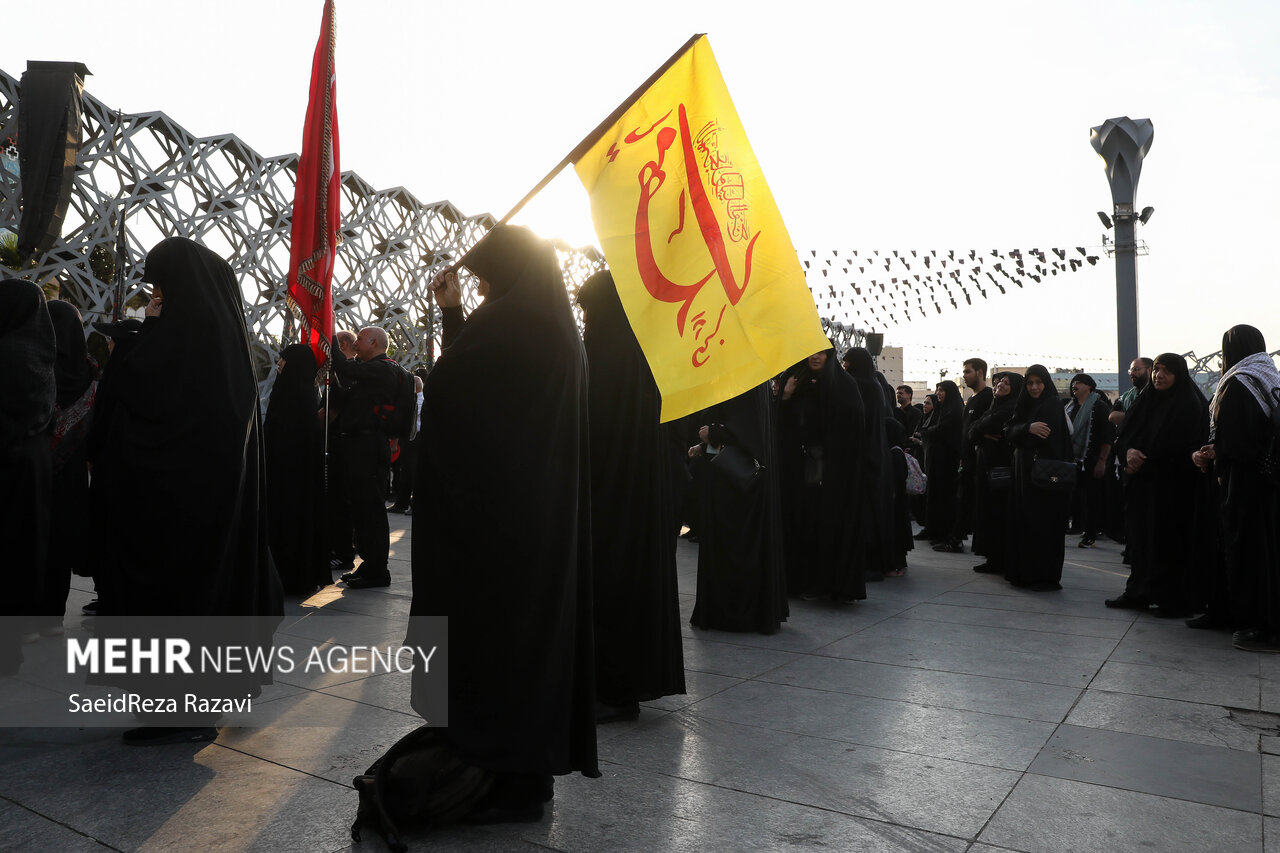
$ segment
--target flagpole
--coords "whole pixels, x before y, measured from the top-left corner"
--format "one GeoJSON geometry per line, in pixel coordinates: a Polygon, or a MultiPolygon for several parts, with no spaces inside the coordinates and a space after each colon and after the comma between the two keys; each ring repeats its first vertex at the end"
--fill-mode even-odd
{"type": "MultiPolygon", "coordinates": [[[[698,33],[693,36],[653,73],[607,117],[585,137],[532,189],[510,210],[495,225],[505,224],[554,179],[564,168],[582,157],[640,98],[644,93],[706,34],[698,33]]],[[[467,258],[485,239],[483,235],[480,240],[464,255],[453,268],[464,266],[467,258]]]]}

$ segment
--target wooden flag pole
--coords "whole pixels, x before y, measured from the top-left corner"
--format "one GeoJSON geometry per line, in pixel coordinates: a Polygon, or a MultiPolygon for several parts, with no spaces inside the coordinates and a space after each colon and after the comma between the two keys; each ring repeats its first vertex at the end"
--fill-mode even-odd
{"type": "MultiPolygon", "coordinates": [[[[554,179],[564,168],[582,157],[640,98],[650,87],[706,34],[699,33],[694,35],[651,75],[629,96],[576,146],[532,189],[509,211],[495,225],[505,224],[554,179]]],[[[482,238],[455,264],[453,268],[464,266],[467,258],[486,237],[482,238]]]]}

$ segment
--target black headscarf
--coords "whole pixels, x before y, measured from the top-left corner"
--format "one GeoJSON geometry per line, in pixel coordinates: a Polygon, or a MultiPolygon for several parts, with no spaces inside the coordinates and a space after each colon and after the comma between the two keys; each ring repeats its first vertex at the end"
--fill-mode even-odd
{"type": "Polygon", "coordinates": [[[986,434],[999,435],[1005,424],[1012,416],[1023,387],[1023,377],[1013,372],[1000,372],[992,375],[993,401],[986,413],[971,427],[973,435],[978,439],[986,434]],[[1009,381],[1010,393],[1004,396],[994,396],[994,389],[1001,379],[1007,377],[1009,381]]]}
{"type": "Polygon", "coordinates": [[[294,415],[304,415],[313,420],[318,409],[319,397],[316,382],[317,365],[314,353],[308,344],[291,344],[281,351],[280,358],[285,362],[273,385],[263,427],[269,434],[276,426],[276,420],[292,420],[294,415]]]}
{"type": "Polygon", "coordinates": [[[49,423],[55,401],[55,365],[56,353],[55,334],[42,291],[33,283],[15,279],[0,281],[0,389],[0,450],[37,433],[49,423]]]}
{"type": "Polygon", "coordinates": [[[1006,424],[1006,434],[1011,436],[1015,433],[1036,445],[1037,451],[1057,459],[1066,460],[1073,458],[1073,451],[1068,423],[1062,401],[1059,397],[1047,368],[1038,363],[1029,367],[1023,377],[1023,384],[1015,403],[1013,414],[1006,424]],[[1032,437],[1022,429],[1036,422],[1045,423],[1050,428],[1050,436],[1046,440],[1032,437]],[[1032,397],[1027,388],[1027,381],[1033,377],[1039,378],[1044,386],[1039,398],[1032,397]]]}
{"type": "Polygon", "coordinates": [[[1125,418],[1125,427],[1120,442],[1124,450],[1137,448],[1147,456],[1174,456],[1197,449],[1208,436],[1207,403],[1203,395],[1190,377],[1186,359],[1175,353],[1163,353],[1154,360],[1153,365],[1161,365],[1174,376],[1174,384],[1161,392],[1151,381],[1133,404],[1125,418]]]}
{"type": "Polygon", "coordinates": [[[64,408],[71,405],[81,398],[94,380],[94,370],[88,354],[81,315],[77,309],[68,302],[56,300],[48,303],[48,312],[54,328],[57,350],[55,366],[56,392],[57,406],[64,408]]]}
{"type": "Polygon", "coordinates": [[[919,430],[931,425],[935,419],[941,415],[941,404],[936,395],[931,393],[926,395],[926,399],[930,404],[930,410],[924,413],[922,408],[922,417],[919,426],[919,430]]]}
{"type": "MultiPolygon", "coordinates": [[[[413,549],[413,615],[447,615],[450,638],[449,728],[441,731],[466,762],[495,771],[562,775],[575,770],[597,777],[592,669],[589,448],[587,425],[587,370],[553,246],[522,227],[499,225],[467,256],[467,267],[489,282],[490,291],[437,362],[425,381],[416,482],[430,485],[414,494],[414,538],[431,546],[413,549]]],[[[429,680],[419,671],[414,677],[414,707],[430,717],[429,680]]]]}
{"type": "Polygon", "coordinates": [[[1231,328],[1224,333],[1222,340],[1222,346],[1223,372],[1227,371],[1244,358],[1250,355],[1267,352],[1264,336],[1257,328],[1246,324],[1240,324],[1231,328]]]}

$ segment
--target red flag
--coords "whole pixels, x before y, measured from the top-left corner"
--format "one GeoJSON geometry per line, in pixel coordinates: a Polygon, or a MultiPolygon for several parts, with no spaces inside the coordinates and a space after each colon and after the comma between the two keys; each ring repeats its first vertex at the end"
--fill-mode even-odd
{"type": "Polygon", "coordinates": [[[314,56],[302,146],[297,173],[291,232],[291,246],[288,285],[291,306],[301,325],[300,341],[311,345],[318,364],[323,366],[329,359],[334,323],[331,287],[340,219],[340,169],[335,67],[336,19],[333,0],[326,0],[320,34],[314,56]]]}

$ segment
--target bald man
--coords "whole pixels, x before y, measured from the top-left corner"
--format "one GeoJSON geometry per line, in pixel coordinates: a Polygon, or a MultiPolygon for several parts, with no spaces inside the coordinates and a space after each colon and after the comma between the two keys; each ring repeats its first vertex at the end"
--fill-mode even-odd
{"type": "Polygon", "coordinates": [[[394,406],[403,370],[386,355],[388,341],[384,329],[368,326],[358,333],[352,346],[354,361],[345,352],[342,343],[334,354],[334,371],[342,387],[340,411],[335,423],[342,449],[339,473],[341,487],[349,506],[361,565],[341,576],[348,588],[357,589],[389,586],[389,527],[386,515],[386,491],[390,461],[389,439],[383,430],[380,407],[394,406]]]}

